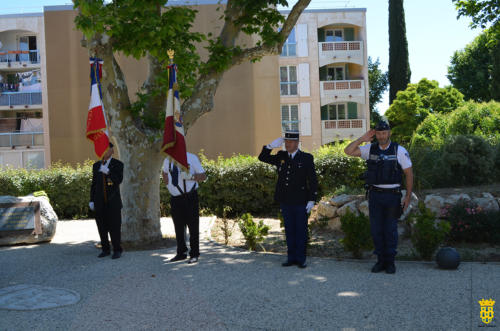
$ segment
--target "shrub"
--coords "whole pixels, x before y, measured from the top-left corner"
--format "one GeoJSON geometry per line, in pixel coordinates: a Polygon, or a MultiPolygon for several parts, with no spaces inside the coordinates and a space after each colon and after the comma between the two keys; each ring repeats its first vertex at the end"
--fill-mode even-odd
{"type": "Polygon", "coordinates": [[[254,222],[251,214],[247,213],[242,215],[238,223],[241,231],[245,239],[247,246],[249,250],[255,250],[257,244],[263,241],[264,237],[268,234],[269,228],[268,226],[264,225],[262,219],[258,224],[254,222]]]}
{"type": "Polygon", "coordinates": [[[361,213],[357,215],[348,210],[345,215],[340,218],[341,226],[341,230],[346,234],[340,241],[346,250],[352,252],[354,258],[361,258],[362,254],[362,250],[368,250],[373,248],[373,243],[370,231],[370,222],[368,217],[361,213]]]}
{"type": "Polygon", "coordinates": [[[500,211],[484,211],[474,203],[468,200],[461,200],[456,204],[447,209],[446,216],[450,222],[451,228],[449,239],[452,242],[462,242],[477,243],[482,242],[494,244],[500,244],[500,211]]]}
{"type": "Polygon", "coordinates": [[[435,251],[444,240],[450,229],[450,224],[446,221],[436,222],[436,215],[426,207],[424,203],[420,202],[418,206],[418,212],[410,215],[410,222],[413,223],[413,227],[411,240],[415,248],[421,257],[425,260],[430,260],[435,251]]]}

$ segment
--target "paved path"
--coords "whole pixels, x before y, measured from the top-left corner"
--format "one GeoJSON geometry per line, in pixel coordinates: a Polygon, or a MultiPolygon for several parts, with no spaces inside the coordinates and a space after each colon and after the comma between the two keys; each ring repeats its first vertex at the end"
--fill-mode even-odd
{"type": "MultiPolygon", "coordinates": [[[[94,222],[84,221],[60,222],[53,243],[47,244],[0,248],[0,289],[17,285],[33,285],[66,289],[80,294],[80,301],[75,304],[51,309],[24,311],[0,309],[0,330],[270,330],[469,330],[485,326],[479,316],[480,307],[477,301],[483,298],[492,298],[497,302],[494,310],[497,316],[490,325],[500,329],[500,263],[464,263],[455,271],[438,270],[433,263],[398,262],[396,275],[369,273],[373,261],[337,261],[333,259],[308,258],[309,267],[303,270],[295,267],[284,268],[279,265],[285,259],[279,255],[251,253],[202,240],[200,262],[196,265],[188,265],[185,261],[171,264],[166,261],[175,254],[175,248],[146,251],[125,252],[119,260],[97,259],[98,250],[93,245],[98,238],[94,222]]],[[[169,220],[164,220],[164,232],[170,232],[169,220]]],[[[209,221],[205,218],[201,227],[207,229],[209,221]]]]}

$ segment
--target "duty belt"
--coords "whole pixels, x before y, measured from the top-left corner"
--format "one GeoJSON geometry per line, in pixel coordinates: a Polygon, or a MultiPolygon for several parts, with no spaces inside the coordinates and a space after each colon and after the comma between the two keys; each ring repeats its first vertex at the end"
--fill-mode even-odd
{"type": "Polygon", "coordinates": [[[377,187],[373,185],[368,185],[370,186],[366,187],[367,191],[373,191],[387,193],[401,194],[401,189],[400,187],[390,188],[385,188],[377,187]]]}

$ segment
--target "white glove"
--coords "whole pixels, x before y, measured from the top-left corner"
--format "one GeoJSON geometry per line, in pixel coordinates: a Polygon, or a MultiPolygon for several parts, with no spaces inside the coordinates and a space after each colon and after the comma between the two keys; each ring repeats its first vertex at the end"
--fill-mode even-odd
{"type": "Polygon", "coordinates": [[[108,167],[104,165],[101,165],[99,171],[107,175],[110,173],[108,172],[110,172],[108,167]]]}
{"type": "Polygon", "coordinates": [[[90,210],[94,211],[94,202],[90,201],[92,202],[89,202],[89,206],[90,210]]]}
{"type": "Polygon", "coordinates": [[[314,201],[309,201],[306,206],[306,212],[309,213],[310,213],[311,209],[314,207],[315,203],[314,201]]]}
{"type": "Polygon", "coordinates": [[[266,146],[269,149],[278,148],[282,147],[283,143],[284,143],[284,139],[281,137],[279,137],[272,142],[266,146]]]}

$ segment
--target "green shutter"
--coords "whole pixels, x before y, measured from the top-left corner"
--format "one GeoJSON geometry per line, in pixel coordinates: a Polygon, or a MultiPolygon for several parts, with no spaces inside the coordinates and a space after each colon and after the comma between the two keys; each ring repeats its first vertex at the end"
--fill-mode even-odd
{"type": "Polygon", "coordinates": [[[348,64],[345,64],[345,68],[344,77],[345,80],[350,80],[350,77],[348,68],[348,64]]]}
{"type": "Polygon", "coordinates": [[[348,119],[357,119],[357,103],[352,102],[348,102],[348,119]]]}
{"type": "Polygon", "coordinates": [[[325,66],[323,66],[319,68],[319,73],[320,81],[326,81],[327,79],[327,67],[325,66]]]}
{"type": "Polygon", "coordinates": [[[347,41],[354,41],[354,28],[344,28],[344,40],[347,41]]]}
{"type": "Polygon", "coordinates": [[[328,120],[328,105],[323,105],[325,106],[321,106],[321,120],[328,120]]]}
{"type": "Polygon", "coordinates": [[[318,34],[318,42],[324,42],[325,40],[325,33],[324,29],[320,28],[317,30],[318,34]]]}

